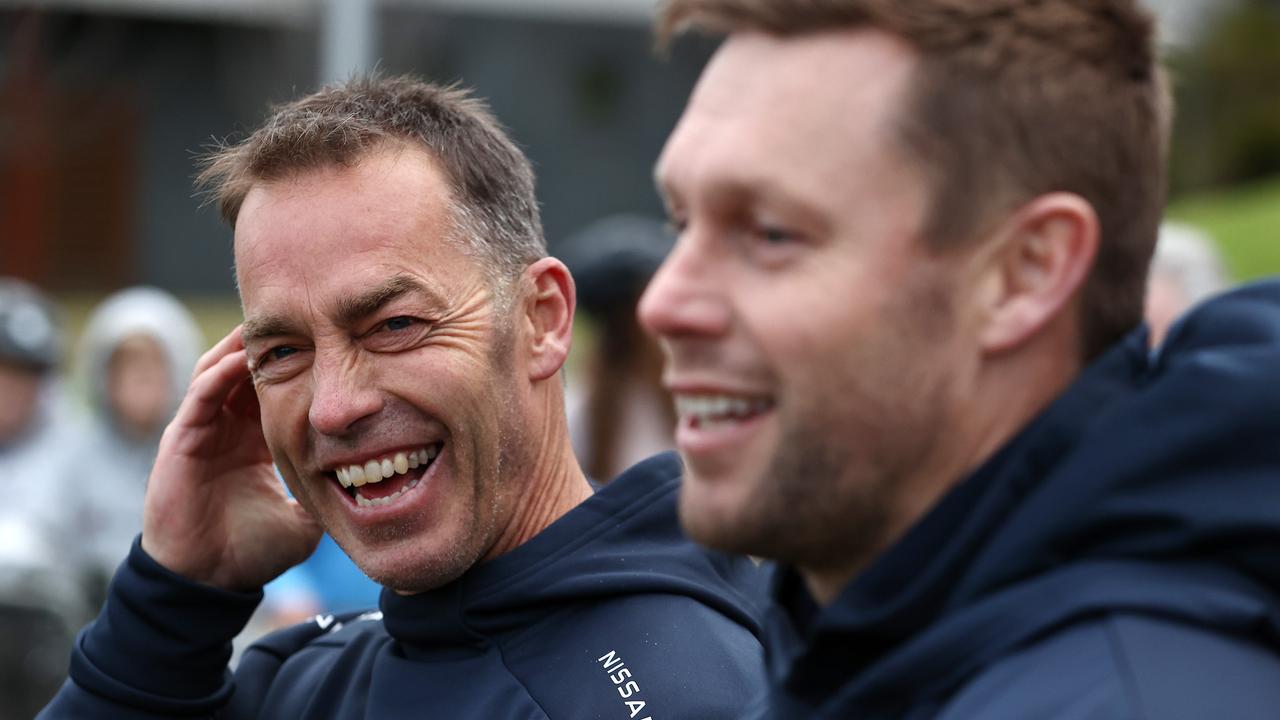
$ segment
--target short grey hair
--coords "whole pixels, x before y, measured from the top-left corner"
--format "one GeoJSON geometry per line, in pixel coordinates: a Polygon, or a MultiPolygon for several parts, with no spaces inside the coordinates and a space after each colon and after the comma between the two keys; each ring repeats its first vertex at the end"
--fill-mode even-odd
{"type": "Polygon", "coordinates": [[[244,198],[254,185],[327,164],[352,165],[372,151],[391,142],[405,142],[424,148],[439,163],[452,189],[451,213],[462,247],[480,260],[499,293],[530,264],[547,255],[531,164],[483,102],[461,87],[436,85],[408,76],[386,77],[367,75],[327,86],[314,93],[274,108],[263,126],[238,143],[220,142],[202,159],[196,185],[217,204],[224,219],[234,228],[244,198]]]}

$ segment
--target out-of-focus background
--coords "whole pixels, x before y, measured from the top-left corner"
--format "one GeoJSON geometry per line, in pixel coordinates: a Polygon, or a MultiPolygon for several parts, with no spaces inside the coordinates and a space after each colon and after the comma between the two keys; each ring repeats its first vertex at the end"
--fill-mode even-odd
{"type": "MultiPolygon", "coordinates": [[[[22,279],[47,294],[67,352],[55,357],[21,344],[41,337],[46,309],[23,288],[0,286],[0,476],[0,486],[27,495],[52,456],[66,456],[67,474],[99,492],[76,491],[77,512],[62,512],[83,546],[101,530],[101,552],[67,551],[89,570],[89,579],[31,575],[42,544],[32,542],[24,513],[0,513],[0,624],[33,639],[3,643],[0,706],[13,707],[14,687],[59,679],[70,633],[100,598],[104,581],[140,515],[140,497],[158,420],[172,412],[174,381],[189,372],[191,346],[208,346],[237,324],[230,232],[191,190],[196,156],[216,138],[237,138],[258,125],[268,107],[360,70],[406,72],[474,87],[535,162],[547,239],[578,276],[583,310],[568,389],[575,446],[591,477],[604,481],[637,457],[669,444],[672,412],[656,386],[660,359],[635,326],[631,306],[669,244],[651,179],[652,166],[714,44],[704,38],[680,42],[665,60],[654,55],[649,26],[655,0],[0,0],[0,276],[22,279]],[[6,410],[27,403],[47,426],[60,424],[65,406],[76,437],[38,445],[6,410]],[[85,604],[39,615],[48,597],[67,597],[66,581],[88,588],[85,604]],[[9,471],[34,457],[41,473],[9,471]],[[114,485],[99,479],[104,467],[114,468],[114,485]],[[159,289],[112,295],[138,284],[159,289]]],[[[1280,271],[1280,0],[1147,0],[1159,18],[1179,104],[1172,159],[1169,218],[1152,284],[1151,307],[1168,316],[1230,283],[1280,271]]],[[[305,573],[287,576],[272,592],[270,626],[311,613],[371,605],[377,588],[361,583],[330,542],[305,573]]],[[[34,514],[65,505],[65,498],[29,502],[34,514]]]]}

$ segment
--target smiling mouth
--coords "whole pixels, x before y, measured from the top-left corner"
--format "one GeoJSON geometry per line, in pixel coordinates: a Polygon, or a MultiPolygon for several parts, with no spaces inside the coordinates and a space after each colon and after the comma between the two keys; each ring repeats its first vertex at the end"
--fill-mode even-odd
{"type": "Polygon", "coordinates": [[[674,395],[675,407],[680,423],[696,429],[711,430],[747,421],[772,409],[775,403],[770,399],[766,398],[724,394],[690,393],[682,393],[674,395]]]}
{"type": "Polygon", "coordinates": [[[416,450],[396,453],[371,459],[362,464],[347,465],[329,473],[358,507],[372,507],[388,505],[418,485],[443,448],[443,442],[426,446],[416,450]]]}

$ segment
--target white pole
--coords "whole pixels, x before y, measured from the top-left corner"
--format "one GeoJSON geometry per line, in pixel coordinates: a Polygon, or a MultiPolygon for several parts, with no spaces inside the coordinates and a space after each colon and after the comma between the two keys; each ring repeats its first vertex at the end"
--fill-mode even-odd
{"type": "Polygon", "coordinates": [[[355,73],[371,70],[376,59],[375,54],[376,35],[375,0],[322,0],[321,25],[321,51],[320,78],[321,84],[349,79],[355,73]]]}

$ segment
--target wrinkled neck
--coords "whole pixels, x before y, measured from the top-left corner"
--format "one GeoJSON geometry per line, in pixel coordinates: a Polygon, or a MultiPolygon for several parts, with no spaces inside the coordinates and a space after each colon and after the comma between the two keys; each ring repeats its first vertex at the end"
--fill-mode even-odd
{"type": "Polygon", "coordinates": [[[539,435],[527,439],[534,448],[525,468],[508,468],[509,472],[517,472],[526,479],[524,483],[513,486],[519,497],[513,499],[515,508],[504,530],[483,558],[482,562],[507,553],[525,543],[592,495],[592,490],[573,452],[566,423],[561,381],[558,375],[538,386],[535,399],[535,420],[530,425],[539,435]]]}

